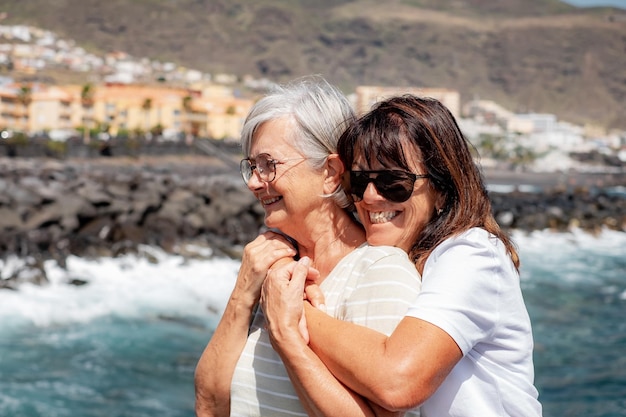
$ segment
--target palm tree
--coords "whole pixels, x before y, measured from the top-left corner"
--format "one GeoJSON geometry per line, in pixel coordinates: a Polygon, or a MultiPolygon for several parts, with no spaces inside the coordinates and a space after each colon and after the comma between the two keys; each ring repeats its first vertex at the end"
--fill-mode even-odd
{"type": "Polygon", "coordinates": [[[152,98],[147,98],[143,101],[142,106],[142,110],[144,111],[145,127],[145,132],[150,132],[150,128],[149,121],[150,111],[152,108],[153,102],[152,98]]]}
{"type": "Polygon", "coordinates": [[[192,103],[193,99],[191,95],[185,95],[182,100],[182,105],[184,112],[184,123],[185,139],[188,144],[191,142],[192,136],[192,129],[190,115],[192,111],[192,103]]]}
{"type": "Polygon", "coordinates": [[[27,132],[28,122],[28,108],[32,101],[32,88],[28,85],[21,85],[17,94],[17,98],[18,102],[22,105],[23,109],[23,115],[22,120],[23,118],[24,131],[27,132]]]}
{"type": "Polygon", "coordinates": [[[88,84],[83,85],[81,91],[81,104],[83,108],[83,125],[84,129],[83,136],[83,141],[86,145],[90,143],[90,126],[91,114],[87,117],[87,113],[91,113],[94,104],[95,90],[94,86],[90,83],[86,83],[88,84]]]}

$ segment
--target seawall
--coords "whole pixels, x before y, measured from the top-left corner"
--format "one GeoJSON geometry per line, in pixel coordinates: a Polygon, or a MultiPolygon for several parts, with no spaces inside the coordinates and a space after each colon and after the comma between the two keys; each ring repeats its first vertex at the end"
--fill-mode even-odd
{"type": "MultiPolygon", "coordinates": [[[[135,251],[143,244],[160,246],[168,252],[186,255],[183,243],[191,243],[212,249],[213,253],[237,257],[241,247],[256,236],[263,224],[264,213],[258,202],[243,184],[236,167],[238,155],[217,157],[180,155],[166,157],[77,159],[70,161],[42,158],[0,158],[0,260],[12,255],[32,259],[31,266],[39,264],[47,259],[56,259],[61,265],[69,254],[90,257],[112,257],[135,251]]],[[[626,195],[605,193],[598,188],[586,185],[579,180],[576,184],[544,184],[543,190],[530,192],[516,191],[506,193],[490,192],[495,217],[504,229],[536,230],[551,229],[563,231],[575,227],[594,232],[607,228],[626,231],[626,195]]],[[[0,287],[20,278],[0,271],[0,287]]],[[[524,175],[517,175],[520,184],[525,184],[524,175]]]]}

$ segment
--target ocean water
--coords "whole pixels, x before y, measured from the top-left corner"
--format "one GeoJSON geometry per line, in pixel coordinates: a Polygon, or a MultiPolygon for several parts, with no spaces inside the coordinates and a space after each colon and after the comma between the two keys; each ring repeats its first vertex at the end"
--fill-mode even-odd
{"type": "MultiPolygon", "coordinates": [[[[184,260],[149,247],[143,249],[147,256],[130,256],[114,259],[88,260],[71,257],[65,271],[51,262],[45,265],[51,284],[42,287],[23,285],[18,291],[0,290],[0,417],[116,417],[193,416],[193,373],[195,365],[219,318],[235,280],[239,262],[230,259],[184,260]],[[87,285],[77,286],[68,284],[73,279],[87,281],[87,285]]],[[[519,247],[522,261],[522,287],[534,327],[536,378],[545,417],[626,416],[626,233],[605,231],[595,237],[584,232],[554,233],[545,231],[528,234],[516,231],[514,238],[519,247]]],[[[10,271],[20,260],[13,259],[0,263],[2,271],[10,271]]]]}

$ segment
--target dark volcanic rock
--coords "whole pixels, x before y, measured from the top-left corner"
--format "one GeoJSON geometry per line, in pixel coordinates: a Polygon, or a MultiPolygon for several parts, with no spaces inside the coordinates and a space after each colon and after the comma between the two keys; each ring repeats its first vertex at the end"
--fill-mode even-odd
{"type": "MultiPolygon", "coordinates": [[[[46,281],[41,259],[55,259],[62,267],[68,254],[89,257],[116,256],[135,251],[142,244],[157,245],[167,251],[178,251],[182,242],[196,242],[210,247],[222,254],[237,256],[238,248],[256,237],[263,224],[264,212],[254,197],[244,185],[235,168],[220,169],[207,160],[200,159],[190,163],[179,161],[171,166],[142,164],[137,161],[95,162],[83,163],[33,159],[4,159],[0,165],[0,258],[14,254],[25,259],[34,259],[18,271],[0,276],[0,286],[11,287],[24,280],[41,283],[46,281]]],[[[563,231],[575,227],[594,232],[604,228],[626,231],[626,197],[589,188],[557,188],[543,192],[527,193],[517,191],[509,193],[490,193],[495,218],[503,228],[529,230],[551,229],[563,231]]]]}
{"type": "Polygon", "coordinates": [[[608,193],[598,190],[590,190],[582,188],[569,191],[557,190],[540,193],[527,193],[515,192],[503,194],[495,193],[490,193],[494,215],[501,226],[506,229],[536,230],[549,229],[564,231],[575,227],[594,232],[604,228],[626,231],[626,196],[608,193]]]}
{"type": "Polygon", "coordinates": [[[99,169],[79,164],[51,162],[43,160],[18,160],[8,159],[3,161],[0,175],[0,253],[17,255],[42,254],[47,257],[54,253],[71,253],[84,256],[100,253],[106,248],[113,253],[141,244],[159,245],[169,250],[182,240],[200,240],[209,245],[215,240],[222,246],[244,244],[256,236],[263,221],[263,212],[258,209],[256,200],[243,184],[237,172],[221,172],[207,162],[206,167],[197,162],[195,168],[183,167],[179,170],[149,167],[133,163],[119,167],[103,167],[99,169]],[[63,241],[63,248],[58,247],[63,241]]]}

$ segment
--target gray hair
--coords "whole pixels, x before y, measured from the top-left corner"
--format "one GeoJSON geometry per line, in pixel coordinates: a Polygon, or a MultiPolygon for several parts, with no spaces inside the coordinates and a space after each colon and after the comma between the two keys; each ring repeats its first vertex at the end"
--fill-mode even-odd
{"type": "MultiPolygon", "coordinates": [[[[243,154],[248,158],[254,133],[263,123],[283,118],[288,118],[292,121],[293,132],[292,143],[309,161],[310,165],[315,169],[321,169],[324,165],[328,156],[337,152],[338,139],[348,125],[355,120],[355,113],[349,101],[342,92],[321,77],[317,76],[298,79],[288,84],[275,86],[268,94],[254,104],[247,117],[242,128],[241,143],[243,154]]],[[[341,185],[333,193],[325,196],[333,199],[338,206],[343,208],[349,207],[350,203],[341,185]]]]}

